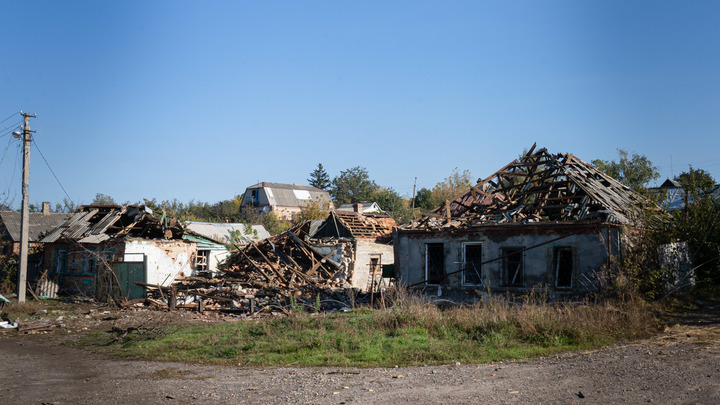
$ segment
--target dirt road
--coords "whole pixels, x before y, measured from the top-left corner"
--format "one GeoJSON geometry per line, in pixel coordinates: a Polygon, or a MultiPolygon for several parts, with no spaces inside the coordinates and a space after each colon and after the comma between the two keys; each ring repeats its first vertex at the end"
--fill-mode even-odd
{"type": "Polygon", "coordinates": [[[517,403],[608,404],[613,403],[720,404],[720,324],[717,314],[699,316],[690,317],[653,338],[628,344],[617,345],[591,352],[574,353],[524,362],[379,369],[313,368],[246,369],[152,362],[120,361],[62,345],[55,339],[17,337],[0,339],[0,357],[3,367],[0,383],[0,402],[8,404],[70,404],[103,403],[181,404],[198,403],[228,404],[243,403],[266,404],[341,404],[450,403],[454,404],[517,403]]]}

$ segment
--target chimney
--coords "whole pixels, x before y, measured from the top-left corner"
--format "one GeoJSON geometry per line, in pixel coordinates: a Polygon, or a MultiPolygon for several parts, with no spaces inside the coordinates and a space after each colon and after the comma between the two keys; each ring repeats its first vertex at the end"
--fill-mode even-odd
{"type": "Polygon", "coordinates": [[[353,204],[354,212],[359,213],[357,214],[362,214],[363,210],[363,204],[359,202],[353,204]]]}
{"type": "Polygon", "coordinates": [[[45,202],[42,202],[42,214],[45,215],[49,215],[50,213],[50,202],[45,202]]]}

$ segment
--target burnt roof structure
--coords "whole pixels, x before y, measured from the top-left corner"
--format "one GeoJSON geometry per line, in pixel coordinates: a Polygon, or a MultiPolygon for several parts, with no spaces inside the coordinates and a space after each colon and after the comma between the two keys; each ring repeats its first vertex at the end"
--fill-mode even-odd
{"type": "Polygon", "coordinates": [[[591,165],[570,154],[551,154],[544,148],[536,151],[534,146],[519,160],[514,160],[487,178],[481,179],[463,195],[430,212],[419,225],[427,227],[446,226],[468,226],[507,223],[521,223],[571,221],[596,221],[623,224],[633,223],[641,207],[651,203],[645,198],[591,165]]]}
{"type": "Polygon", "coordinates": [[[375,240],[382,243],[391,241],[393,227],[397,226],[393,218],[383,214],[360,214],[350,211],[341,211],[337,210],[331,212],[327,219],[312,236],[313,238],[340,237],[375,240]]]}
{"type": "Polygon", "coordinates": [[[178,239],[182,237],[183,230],[175,220],[165,220],[154,217],[150,209],[142,205],[87,205],[79,208],[76,212],[53,231],[41,240],[41,242],[50,243],[63,239],[76,241],[80,243],[87,243],[96,244],[108,240],[129,237],[149,238],[178,239]]]}

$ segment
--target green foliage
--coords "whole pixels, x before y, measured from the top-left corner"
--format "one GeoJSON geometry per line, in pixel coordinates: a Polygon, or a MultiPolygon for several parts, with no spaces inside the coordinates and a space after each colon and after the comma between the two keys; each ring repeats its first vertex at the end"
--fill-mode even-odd
{"type": "Polygon", "coordinates": [[[65,197],[63,200],[62,204],[58,203],[55,206],[54,212],[57,213],[71,213],[76,211],[79,207],[72,201],[65,197]]]}
{"type": "Polygon", "coordinates": [[[13,293],[16,289],[16,285],[18,265],[18,258],[16,254],[9,255],[0,255],[0,294],[4,295],[13,293]]]}
{"type": "Polygon", "coordinates": [[[292,224],[288,221],[283,220],[278,218],[274,212],[269,212],[261,216],[261,222],[267,231],[272,235],[276,235],[283,232],[288,229],[292,224]]]}
{"type": "Polygon", "coordinates": [[[422,188],[417,191],[415,199],[415,208],[424,211],[428,211],[434,208],[433,204],[432,195],[432,191],[426,188],[422,188]]]}
{"type": "Polygon", "coordinates": [[[318,162],[318,167],[310,174],[310,178],[307,179],[310,185],[317,188],[324,190],[328,190],[332,184],[329,177],[327,173],[324,169],[322,164],[318,162]]]}
{"type": "Polygon", "coordinates": [[[91,203],[91,205],[116,205],[116,203],[114,199],[110,196],[102,193],[97,193],[94,199],[91,203]]]}
{"type": "Polygon", "coordinates": [[[331,209],[331,205],[324,201],[319,199],[314,199],[303,204],[300,208],[301,211],[293,217],[295,223],[300,223],[307,220],[326,219],[331,209]]]}
{"type": "Polygon", "coordinates": [[[370,179],[367,169],[363,167],[358,166],[342,171],[339,176],[333,179],[331,187],[329,191],[334,200],[338,204],[360,202],[370,200],[373,192],[378,187],[374,181],[370,179]]]}
{"type": "Polygon", "coordinates": [[[433,188],[431,192],[429,203],[431,207],[436,208],[442,206],[447,200],[451,201],[469,191],[472,180],[472,174],[468,169],[461,172],[456,167],[451,174],[443,181],[436,184],[433,188]]]}
{"type": "Polygon", "coordinates": [[[688,191],[690,195],[696,195],[710,192],[716,185],[714,178],[709,173],[702,169],[694,169],[690,165],[688,172],[683,172],[677,176],[674,177],[674,180],[681,184],[684,190],[688,191]]]}
{"type": "Polygon", "coordinates": [[[214,204],[205,203],[192,200],[186,204],[181,202],[176,199],[168,200],[158,203],[156,199],[144,199],[144,204],[155,212],[160,212],[164,209],[167,216],[171,218],[176,218],[182,221],[229,222],[237,223],[242,222],[245,217],[241,209],[242,195],[237,195],[233,199],[220,201],[214,204]]]}
{"type": "Polygon", "coordinates": [[[370,200],[377,202],[381,209],[389,214],[399,224],[408,223],[411,217],[411,209],[409,201],[400,196],[391,188],[378,187],[376,190],[371,193],[370,200]]]}
{"type": "Polygon", "coordinates": [[[598,159],[592,160],[592,164],[605,173],[616,180],[633,189],[638,190],[644,189],[650,181],[657,179],[659,176],[657,169],[646,156],[634,153],[631,155],[626,151],[622,149],[617,149],[619,156],[619,161],[606,161],[598,159]]]}

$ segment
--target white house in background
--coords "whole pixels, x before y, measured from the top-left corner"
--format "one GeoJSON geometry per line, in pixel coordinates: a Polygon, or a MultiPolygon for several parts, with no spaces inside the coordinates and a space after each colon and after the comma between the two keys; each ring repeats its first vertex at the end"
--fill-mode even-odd
{"type": "Polygon", "coordinates": [[[370,213],[385,214],[385,212],[380,207],[377,202],[359,202],[355,203],[348,203],[340,205],[335,211],[340,211],[359,212],[362,214],[370,213]]]}
{"type": "Polygon", "coordinates": [[[260,213],[266,213],[272,211],[280,218],[287,219],[291,219],[293,215],[300,212],[303,207],[310,203],[316,203],[325,208],[329,209],[332,205],[332,201],[328,192],[315,187],[296,184],[273,183],[269,182],[262,182],[246,188],[241,205],[243,207],[253,207],[260,213]]]}

